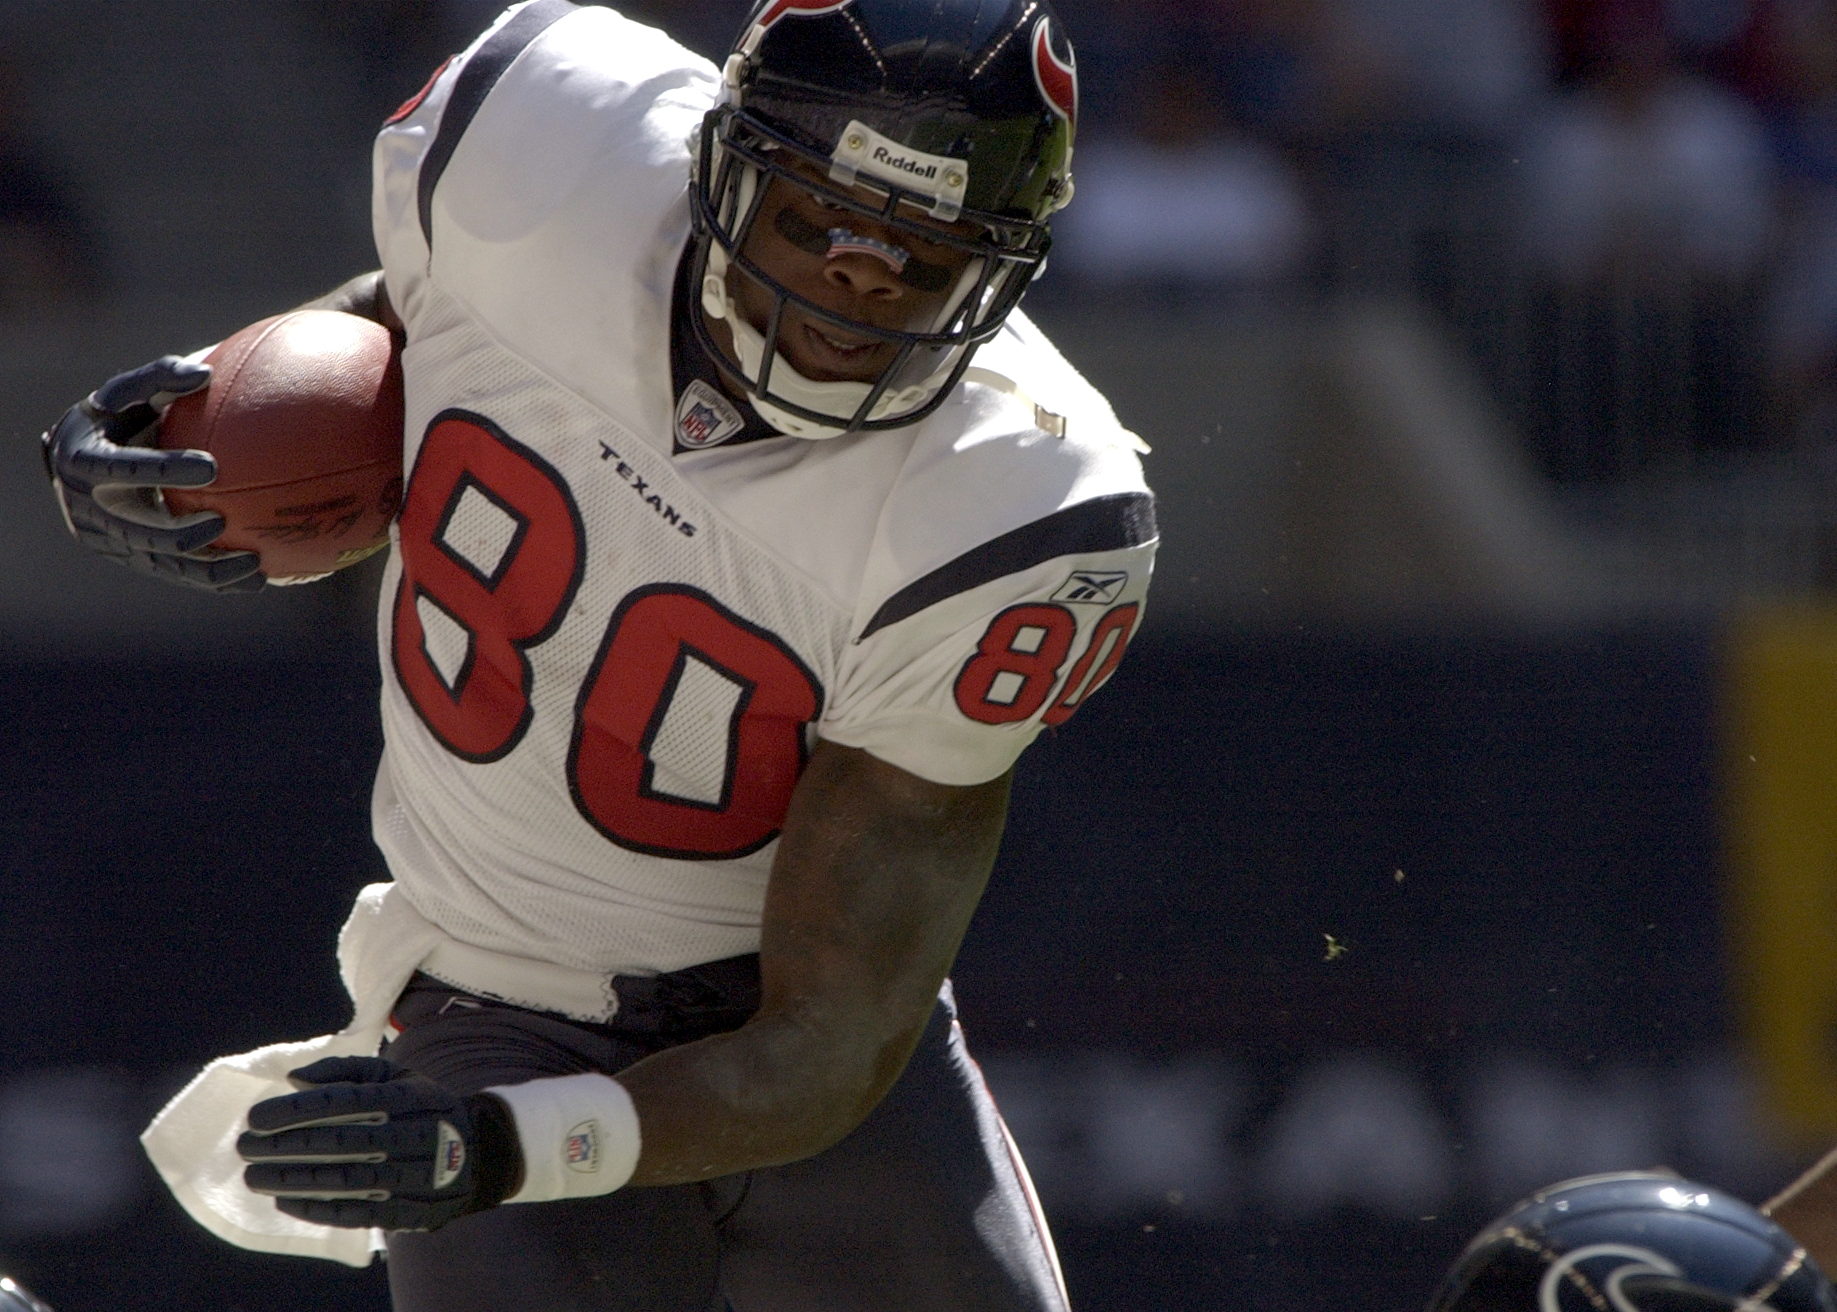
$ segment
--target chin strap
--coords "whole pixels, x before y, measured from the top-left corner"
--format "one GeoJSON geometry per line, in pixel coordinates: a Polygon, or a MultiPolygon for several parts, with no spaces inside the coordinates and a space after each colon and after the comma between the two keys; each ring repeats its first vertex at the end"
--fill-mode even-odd
{"type": "MultiPolygon", "coordinates": [[[[754,393],[749,402],[764,421],[785,434],[809,440],[824,440],[848,433],[847,423],[873,388],[866,382],[821,382],[804,377],[780,352],[773,357],[771,389],[775,395],[799,406],[834,416],[836,422],[829,424],[799,416],[754,393]]],[[[728,259],[718,242],[711,242],[701,289],[701,308],[709,318],[727,322],[743,377],[756,381],[764,359],[765,345],[763,335],[734,310],[727,286],[728,259]]],[[[889,389],[871,409],[868,419],[878,419],[920,407],[933,396],[948,370],[940,370],[924,383],[902,389],[889,389]]]]}

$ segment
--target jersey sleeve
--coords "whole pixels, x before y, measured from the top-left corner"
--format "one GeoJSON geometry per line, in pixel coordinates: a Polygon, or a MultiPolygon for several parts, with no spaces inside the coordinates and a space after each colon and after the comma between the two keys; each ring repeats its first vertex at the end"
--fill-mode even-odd
{"type": "MultiPolygon", "coordinates": [[[[411,318],[426,279],[431,247],[430,225],[423,218],[424,203],[420,185],[423,163],[446,123],[449,142],[463,131],[464,124],[447,121],[446,112],[462,76],[487,47],[501,54],[517,35],[505,29],[537,0],[509,7],[463,52],[445,61],[425,87],[387,119],[378,135],[372,154],[372,231],[392,303],[405,320],[411,318]]],[[[482,73],[476,71],[469,80],[476,85],[482,73]]],[[[429,193],[437,179],[429,177],[429,193]]]]}
{"type": "Polygon", "coordinates": [[[660,190],[673,200],[684,190],[687,135],[712,100],[719,79],[713,67],[665,34],[598,5],[577,5],[568,0],[529,0],[506,9],[468,48],[441,67],[427,86],[385,122],[373,150],[372,227],[391,299],[413,331],[426,286],[438,274],[442,287],[471,302],[527,302],[535,298],[521,279],[526,271],[500,257],[549,223],[581,192],[584,181],[616,173],[641,192],[660,190]]]}
{"type": "MultiPolygon", "coordinates": [[[[825,739],[863,750],[933,782],[966,786],[1004,774],[1042,728],[1063,724],[1112,675],[1142,620],[1157,540],[1152,499],[1126,435],[1103,405],[1086,404],[1070,416],[1071,432],[1084,431],[1082,442],[986,424],[948,443],[921,443],[883,515],[852,640],[818,733],[825,739]]],[[[1013,398],[986,398],[989,410],[1011,420],[1019,407],[1013,398]]]]}

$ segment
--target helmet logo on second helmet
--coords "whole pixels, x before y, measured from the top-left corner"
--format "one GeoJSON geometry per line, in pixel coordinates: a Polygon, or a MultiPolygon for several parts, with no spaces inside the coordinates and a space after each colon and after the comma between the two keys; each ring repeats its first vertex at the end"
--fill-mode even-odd
{"type": "MultiPolygon", "coordinates": [[[[1678,1287],[1705,1293],[1684,1279],[1684,1273],[1675,1263],[1645,1247],[1611,1242],[1586,1246],[1562,1255],[1544,1271],[1538,1290],[1538,1312],[1568,1312],[1569,1308],[1594,1310],[1603,1306],[1602,1295],[1613,1312],[1644,1312],[1647,1306],[1640,1287],[1643,1280],[1657,1278],[1662,1284],[1657,1291],[1657,1306],[1671,1307],[1677,1295],[1671,1291],[1678,1287]],[[1584,1262],[1592,1267],[1592,1276],[1584,1273],[1584,1262]]],[[[1773,1306],[1764,1300],[1764,1296],[1742,1299],[1738,1306],[1746,1312],[1771,1312],[1773,1306]]]]}

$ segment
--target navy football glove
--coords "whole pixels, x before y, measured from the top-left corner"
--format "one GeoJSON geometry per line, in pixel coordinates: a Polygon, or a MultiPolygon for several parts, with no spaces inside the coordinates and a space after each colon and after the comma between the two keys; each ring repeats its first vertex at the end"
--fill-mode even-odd
{"type": "Polygon", "coordinates": [[[251,552],[229,552],[207,546],[223,531],[222,517],[209,511],[174,517],[159,497],[159,487],[201,487],[215,480],[216,460],[203,450],[162,451],[155,445],[159,416],[171,401],[206,386],[212,373],[208,365],[168,356],[112,378],[88,398],[69,409],[42,439],[46,467],[70,530],[79,542],[120,563],[158,577],[214,591],[255,591],[264,585],[259,556],[251,552]]]}
{"type": "Polygon", "coordinates": [[[407,1072],[380,1058],[330,1057],[289,1073],[293,1081],[313,1087],[256,1104],[248,1114],[249,1129],[238,1138],[238,1153],[249,1162],[243,1177],[251,1191],[275,1196],[279,1210],[306,1221],[337,1227],[427,1231],[500,1202],[512,1191],[522,1168],[515,1127],[506,1105],[488,1094],[456,1096],[434,1081],[407,1072]]]}

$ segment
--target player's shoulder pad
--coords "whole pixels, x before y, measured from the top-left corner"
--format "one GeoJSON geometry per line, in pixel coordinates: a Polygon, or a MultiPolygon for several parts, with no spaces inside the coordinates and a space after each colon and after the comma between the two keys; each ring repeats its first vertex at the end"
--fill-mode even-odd
{"type": "Polygon", "coordinates": [[[1119,424],[1107,401],[1025,321],[976,364],[993,376],[970,380],[926,423],[882,512],[876,552],[866,578],[865,619],[856,636],[860,639],[949,598],[1063,559],[1094,562],[1106,557],[1151,555],[1157,538],[1153,498],[1145,480],[1133,436],[1119,424]]]}
{"type": "Polygon", "coordinates": [[[952,508],[948,521],[963,541],[984,539],[1085,501],[1118,495],[1151,501],[1140,458],[1148,447],[1121,424],[1109,403],[1023,314],[1015,313],[999,335],[978,353],[957,393],[922,432],[907,462],[900,491],[930,500],[933,509],[952,508]]]}
{"type": "Polygon", "coordinates": [[[532,76],[522,80],[517,94],[534,115],[571,103],[605,109],[608,91],[647,101],[667,92],[669,82],[700,82],[706,99],[719,84],[719,72],[705,59],[677,43],[670,35],[604,6],[564,0],[526,0],[505,10],[465,50],[442,63],[427,85],[386,120],[385,129],[400,126],[460,134],[514,65],[527,67],[532,76]]]}
{"type": "Polygon", "coordinates": [[[1064,356],[1050,339],[1023,311],[1011,313],[1001,332],[980,350],[973,363],[981,373],[1007,377],[1015,386],[1009,392],[1038,404],[1047,418],[1063,421],[1049,426],[1052,431],[1081,445],[1107,445],[1115,441],[1143,453],[1147,446],[1122,426],[1108,400],[1064,356]]]}
{"type": "Polygon", "coordinates": [[[421,94],[390,119],[376,141],[373,223],[393,291],[426,263],[437,240],[436,205],[497,239],[532,230],[592,172],[630,164],[666,175],[678,189],[688,173],[688,132],[712,103],[720,85],[717,69],[667,35],[600,5],[575,5],[569,0],[533,0],[506,10],[472,45],[445,65],[421,94]]]}

